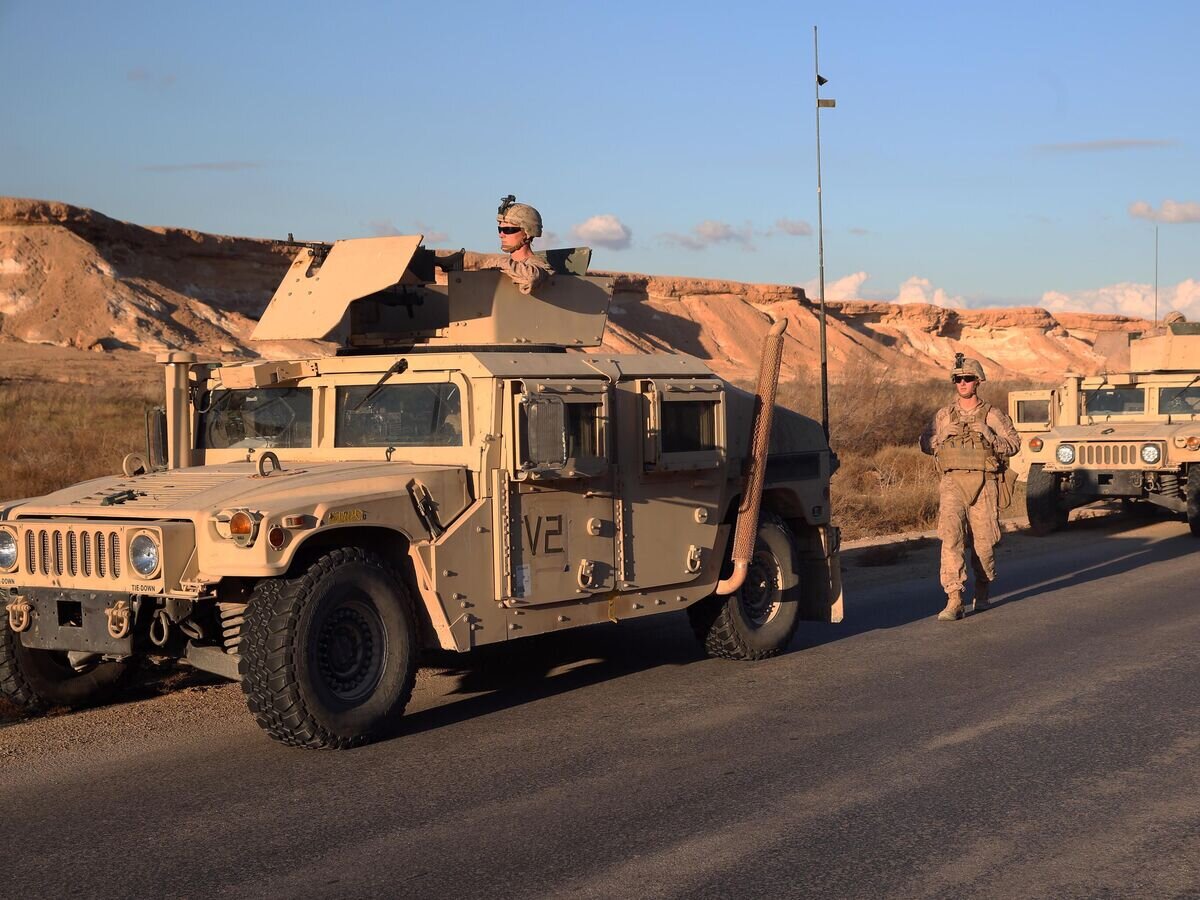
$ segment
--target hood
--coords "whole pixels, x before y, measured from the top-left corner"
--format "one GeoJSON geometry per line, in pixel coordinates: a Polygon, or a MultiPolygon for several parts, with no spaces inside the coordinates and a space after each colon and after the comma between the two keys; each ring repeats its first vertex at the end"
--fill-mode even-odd
{"type": "Polygon", "coordinates": [[[243,462],[162,471],[133,477],[115,476],[84,482],[22,503],[12,510],[11,518],[66,517],[149,520],[194,518],[223,508],[243,507],[271,509],[337,501],[401,493],[414,477],[433,488],[435,482],[447,514],[463,510],[469,501],[467,475],[464,468],[395,462],[364,461],[360,462],[285,462],[284,468],[265,477],[257,475],[255,463],[243,462]]]}
{"type": "Polygon", "coordinates": [[[1061,441],[1082,442],[1144,441],[1166,440],[1181,432],[1200,434],[1200,422],[1167,423],[1162,421],[1154,422],[1141,421],[1129,423],[1108,423],[1091,425],[1061,426],[1051,429],[1046,436],[1061,441]]]}

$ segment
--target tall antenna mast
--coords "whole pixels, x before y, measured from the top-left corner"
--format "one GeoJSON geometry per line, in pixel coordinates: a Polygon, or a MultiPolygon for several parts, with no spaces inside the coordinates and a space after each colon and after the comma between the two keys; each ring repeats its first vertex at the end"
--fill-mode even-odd
{"type": "Polygon", "coordinates": [[[823,216],[820,139],[820,109],[825,108],[834,108],[837,102],[832,99],[821,99],[820,94],[820,87],[828,82],[819,72],[817,26],[814,25],[814,68],[815,76],[816,154],[817,176],[819,273],[819,330],[822,426],[828,442],[829,435],[828,367],[827,356],[824,259],[823,250],[823,216]]]}
{"type": "Polygon", "coordinates": [[[1158,266],[1158,237],[1159,229],[1157,225],[1155,227],[1155,242],[1154,265],[1154,312],[1155,326],[1158,322],[1158,283],[1159,279],[1158,266]]]}

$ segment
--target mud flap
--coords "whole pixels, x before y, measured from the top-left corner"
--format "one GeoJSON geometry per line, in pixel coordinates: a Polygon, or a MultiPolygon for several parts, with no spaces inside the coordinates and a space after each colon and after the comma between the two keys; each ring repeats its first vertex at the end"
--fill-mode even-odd
{"type": "Polygon", "coordinates": [[[812,526],[803,525],[803,520],[792,520],[789,524],[796,538],[797,562],[800,581],[800,618],[804,621],[838,623],[843,620],[843,590],[840,563],[840,531],[832,525],[812,526]]]}

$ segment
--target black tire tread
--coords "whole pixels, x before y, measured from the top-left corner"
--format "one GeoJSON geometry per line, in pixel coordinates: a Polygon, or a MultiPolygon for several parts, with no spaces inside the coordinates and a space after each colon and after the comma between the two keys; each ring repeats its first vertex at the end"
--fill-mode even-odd
{"type": "MultiPolygon", "coordinates": [[[[33,713],[44,706],[42,702],[23,675],[16,658],[15,643],[18,639],[9,627],[6,615],[0,623],[0,695],[22,710],[33,713]]],[[[0,607],[0,614],[3,614],[3,607],[0,607]]]]}
{"type": "MultiPolygon", "coordinates": [[[[780,647],[767,649],[756,649],[750,646],[741,633],[734,618],[735,600],[713,594],[688,608],[689,620],[694,633],[708,655],[729,660],[750,661],[764,660],[780,655],[794,635],[799,623],[797,618],[780,647]]],[[[772,513],[763,513],[758,528],[775,527],[781,530],[790,543],[792,539],[790,531],[782,520],[772,513]]]]}
{"type": "Polygon", "coordinates": [[[1056,476],[1044,472],[1042,464],[1035,464],[1031,466],[1026,485],[1026,510],[1031,533],[1037,536],[1045,536],[1065,527],[1067,522],[1068,511],[1060,506],[1060,499],[1057,495],[1056,476]]]}
{"type": "MultiPolygon", "coordinates": [[[[261,580],[255,587],[246,611],[240,650],[239,673],[248,708],[260,726],[274,739],[288,745],[313,749],[348,749],[368,743],[372,735],[340,736],[321,726],[305,705],[295,677],[293,637],[298,629],[300,616],[317,582],[340,566],[356,562],[377,568],[395,580],[402,590],[397,600],[408,605],[407,614],[412,622],[411,602],[400,575],[375,555],[359,548],[337,548],[316,560],[302,575],[291,579],[277,578],[261,580]]],[[[398,705],[401,709],[410,699],[415,679],[410,670],[398,705]]]]}
{"type": "Polygon", "coordinates": [[[1186,504],[1186,517],[1190,532],[1194,537],[1200,537],[1200,465],[1189,466],[1185,488],[1186,504]]]}

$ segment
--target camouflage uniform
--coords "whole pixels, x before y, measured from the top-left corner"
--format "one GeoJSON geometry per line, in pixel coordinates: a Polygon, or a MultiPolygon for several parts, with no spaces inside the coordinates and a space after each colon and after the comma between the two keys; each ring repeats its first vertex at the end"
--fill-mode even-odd
{"type": "Polygon", "coordinates": [[[922,452],[937,455],[942,474],[939,489],[940,502],[938,532],[942,543],[940,579],[950,601],[947,610],[953,610],[956,597],[961,609],[961,596],[966,580],[965,554],[968,534],[971,538],[971,561],[976,578],[977,606],[986,603],[989,585],[995,578],[994,545],[1000,540],[999,517],[999,485],[1002,461],[1020,449],[1020,438],[1009,417],[983,400],[971,411],[962,410],[957,401],[939,410],[919,439],[922,452]]]}
{"type": "Polygon", "coordinates": [[[486,254],[474,261],[472,265],[473,269],[498,269],[504,272],[514,283],[523,294],[529,294],[544,282],[553,272],[546,260],[535,254],[522,261],[516,260],[506,254],[486,254]]]}

